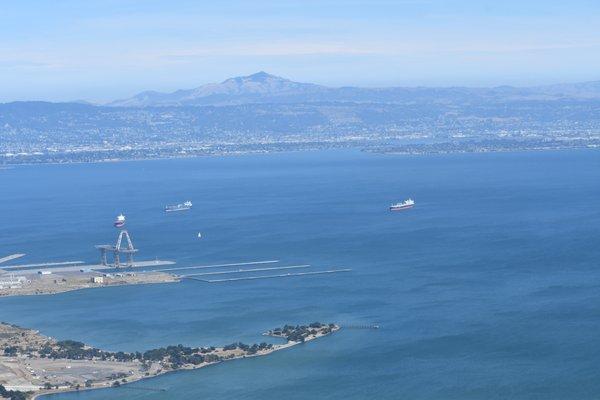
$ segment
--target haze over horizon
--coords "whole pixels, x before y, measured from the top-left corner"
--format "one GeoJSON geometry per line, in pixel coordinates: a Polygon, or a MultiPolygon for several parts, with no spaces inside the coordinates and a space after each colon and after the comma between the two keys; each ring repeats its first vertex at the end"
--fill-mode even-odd
{"type": "Polygon", "coordinates": [[[69,101],[80,99],[103,102],[129,97],[146,90],[169,92],[263,71],[295,81],[331,86],[385,87],[396,86],[526,86],[599,80],[600,42],[597,38],[600,24],[600,5],[592,1],[580,0],[568,3],[556,1],[530,1],[526,3],[510,0],[501,4],[488,0],[474,3],[466,0],[342,1],[230,1],[219,4],[198,4],[192,1],[180,1],[175,5],[157,1],[139,3],[132,0],[90,1],[83,3],[72,0],[56,1],[27,1],[5,5],[0,20],[0,88],[0,102],[23,100],[69,101]]]}

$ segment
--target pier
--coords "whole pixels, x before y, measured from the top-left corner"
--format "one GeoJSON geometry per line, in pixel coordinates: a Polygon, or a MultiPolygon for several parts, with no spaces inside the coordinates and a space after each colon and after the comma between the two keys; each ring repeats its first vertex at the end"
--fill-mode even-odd
{"type": "Polygon", "coordinates": [[[273,267],[267,268],[259,268],[243,269],[224,271],[217,271],[200,273],[181,275],[182,278],[186,278],[194,276],[218,275],[223,274],[231,274],[251,272],[267,271],[280,270],[297,269],[302,268],[309,268],[311,265],[296,265],[292,266],[273,267]]]}
{"type": "Polygon", "coordinates": [[[5,266],[1,269],[8,270],[14,270],[12,269],[20,270],[40,268],[50,268],[63,266],[84,264],[84,261],[66,261],[62,262],[52,262],[32,264],[13,265],[9,266],[5,266]]]}
{"type": "MultiPolygon", "coordinates": [[[[50,293],[98,285],[120,284],[124,282],[137,283],[151,283],[176,282],[184,279],[207,283],[219,283],[295,277],[302,277],[332,275],[352,271],[348,268],[331,268],[323,270],[309,270],[311,264],[277,265],[281,261],[277,259],[258,260],[184,266],[171,266],[176,262],[164,260],[134,261],[132,256],[139,251],[133,244],[131,237],[127,231],[120,226],[115,244],[95,245],[100,253],[100,262],[96,264],[87,264],[83,261],[58,261],[7,266],[1,272],[22,274],[21,280],[31,283],[27,289],[34,293],[50,293]]],[[[14,254],[0,259],[0,261],[9,261],[23,256],[23,254],[14,254]]]]}
{"type": "Polygon", "coordinates": [[[187,276],[182,277],[184,278],[209,283],[221,283],[225,282],[246,281],[250,280],[271,279],[279,278],[294,277],[316,275],[333,274],[337,273],[350,272],[352,269],[335,269],[331,270],[317,271],[305,272],[291,273],[270,275],[254,276],[249,276],[233,278],[217,279],[204,279],[187,276]]]}
{"type": "MultiPolygon", "coordinates": [[[[93,272],[99,272],[115,268],[109,265],[95,264],[76,264],[74,265],[66,262],[64,263],[52,263],[38,264],[42,267],[29,267],[21,268],[24,266],[13,266],[10,270],[10,272],[18,272],[22,274],[36,274],[40,270],[50,271],[53,273],[78,273],[82,271],[93,272]]],[[[151,260],[149,261],[137,261],[128,267],[131,268],[139,268],[159,266],[174,265],[175,261],[161,260],[151,260]]]]}
{"type": "Polygon", "coordinates": [[[25,256],[25,254],[21,253],[17,253],[19,254],[14,254],[0,258],[0,264],[3,263],[25,256]]]}
{"type": "Polygon", "coordinates": [[[246,281],[292,277],[313,276],[350,272],[350,268],[338,268],[325,270],[315,271],[292,272],[261,275],[249,275],[250,273],[271,272],[312,268],[310,264],[305,264],[282,266],[269,266],[267,265],[279,263],[279,260],[267,260],[263,261],[255,261],[194,266],[186,267],[179,267],[158,269],[154,270],[159,272],[176,271],[173,273],[178,274],[177,271],[200,270],[218,268],[222,268],[225,270],[216,271],[187,273],[176,275],[181,279],[192,280],[207,283],[220,283],[227,282],[246,281]],[[238,274],[243,276],[227,278],[216,278],[216,276],[223,275],[233,275],[238,274]],[[240,266],[259,266],[256,268],[234,268],[240,266]],[[209,278],[215,277],[214,280],[209,278]]]}
{"type": "Polygon", "coordinates": [[[205,269],[227,267],[243,266],[250,265],[271,264],[279,262],[279,260],[269,260],[267,261],[261,261],[243,262],[224,264],[205,265],[199,266],[178,267],[153,270],[156,272],[162,272],[182,270],[199,269],[205,269]]]}
{"type": "Polygon", "coordinates": [[[380,329],[380,325],[375,324],[371,325],[367,324],[350,324],[348,325],[340,324],[340,328],[341,327],[345,329],[380,329]]]}

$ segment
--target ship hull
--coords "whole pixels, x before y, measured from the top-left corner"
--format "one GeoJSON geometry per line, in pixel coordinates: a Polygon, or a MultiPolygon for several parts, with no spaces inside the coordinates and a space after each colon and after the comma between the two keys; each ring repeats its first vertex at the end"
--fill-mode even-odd
{"type": "Polygon", "coordinates": [[[390,211],[401,211],[405,210],[410,209],[414,206],[412,205],[405,205],[407,206],[391,207],[390,206],[390,211]]]}
{"type": "Polygon", "coordinates": [[[187,211],[191,209],[192,208],[181,208],[179,209],[165,209],[165,212],[170,212],[187,211]]]}

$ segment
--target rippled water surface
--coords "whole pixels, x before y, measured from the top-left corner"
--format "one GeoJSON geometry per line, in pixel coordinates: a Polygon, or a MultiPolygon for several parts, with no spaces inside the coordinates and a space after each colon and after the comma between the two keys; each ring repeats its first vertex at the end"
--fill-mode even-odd
{"type": "Polygon", "coordinates": [[[120,211],[127,215],[127,226],[140,252],[138,259],[175,259],[180,266],[278,259],[281,265],[312,264],[311,270],[345,267],[354,270],[345,274],[212,284],[199,282],[92,289],[56,295],[0,299],[0,319],[36,329],[52,337],[76,339],[109,350],[140,350],[176,343],[194,346],[260,341],[263,330],[287,323],[331,321],[347,324],[380,324],[380,330],[345,329],[332,336],[264,357],[229,362],[199,370],[174,373],[134,384],[139,387],[167,389],[161,393],[123,388],[48,396],[53,400],[132,399],[401,399],[532,399],[597,398],[600,391],[600,155],[597,151],[427,156],[412,157],[344,152],[322,152],[95,164],[26,166],[0,171],[0,253],[27,252],[23,262],[74,260],[97,261],[94,244],[112,241],[116,233],[111,221],[120,211]],[[195,203],[191,212],[164,215],[163,205],[189,199],[195,203]],[[411,196],[418,202],[414,210],[390,214],[388,204],[411,196]]]}

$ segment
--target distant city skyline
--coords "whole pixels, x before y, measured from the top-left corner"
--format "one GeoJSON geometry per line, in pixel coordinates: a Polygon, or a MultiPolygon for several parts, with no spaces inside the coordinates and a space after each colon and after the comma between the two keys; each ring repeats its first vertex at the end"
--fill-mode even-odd
{"type": "Polygon", "coordinates": [[[104,101],[128,97],[145,90],[169,91],[187,89],[237,76],[251,74],[261,70],[296,81],[333,86],[490,86],[507,85],[524,86],[556,83],[600,80],[600,4],[594,1],[489,1],[398,0],[348,1],[333,0],[311,1],[226,1],[214,4],[185,1],[169,2],[124,0],[50,1],[38,0],[4,4],[0,19],[0,102],[23,100],[69,101],[78,99],[104,101]]]}

